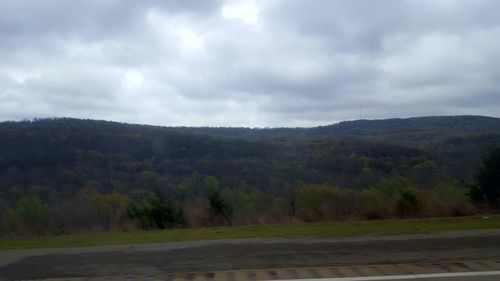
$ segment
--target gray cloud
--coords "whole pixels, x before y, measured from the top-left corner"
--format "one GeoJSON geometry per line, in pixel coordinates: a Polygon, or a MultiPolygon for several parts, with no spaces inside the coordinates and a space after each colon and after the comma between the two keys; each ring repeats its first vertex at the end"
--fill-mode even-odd
{"type": "Polygon", "coordinates": [[[500,20],[497,15],[500,5],[497,1],[400,0],[306,1],[291,0],[265,1],[174,1],[92,0],[76,3],[60,0],[38,1],[32,0],[0,1],[0,120],[61,116],[106,119],[129,122],[168,125],[263,126],[310,126],[357,118],[377,118],[453,114],[474,114],[500,116],[497,109],[500,105],[500,20]]]}

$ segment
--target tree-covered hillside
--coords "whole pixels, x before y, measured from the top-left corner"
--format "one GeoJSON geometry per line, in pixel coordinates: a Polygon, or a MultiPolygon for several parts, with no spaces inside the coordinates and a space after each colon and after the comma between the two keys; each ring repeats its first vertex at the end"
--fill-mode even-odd
{"type": "MultiPolygon", "coordinates": [[[[398,195],[391,212],[403,216],[411,215],[419,209],[415,193],[454,188],[463,188],[472,183],[484,154],[500,145],[500,119],[474,116],[455,116],[344,122],[329,126],[310,128],[249,129],[241,128],[195,128],[134,125],[103,121],[83,120],[69,118],[0,123],[0,214],[4,212],[4,221],[17,221],[15,210],[25,205],[49,206],[58,227],[74,229],[82,225],[92,227],[92,217],[70,208],[72,204],[83,210],[92,202],[107,210],[105,206],[122,206],[127,215],[141,221],[142,226],[166,226],[155,224],[148,215],[151,208],[172,208],[169,213],[161,213],[180,225],[186,220],[175,220],[177,212],[186,212],[191,225],[238,223],[254,223],[263,218],[281,220],[285,217],[311,220],[350,216],[362,212],[367,217],[385,216],[379,205],[373,207],[369,204],[387,205],[380,199],[398,195]],[[349,202],[360,196],[366,199],[363,211],[353,208],[360,203],[349,202]],[[320,201],[328,197],[328,204],[320,201]],[[210,208],[212,216],[206,214],[210,208]]],[[[417,200],[432,201],[436,195],[427,195],[417,200]]]]}

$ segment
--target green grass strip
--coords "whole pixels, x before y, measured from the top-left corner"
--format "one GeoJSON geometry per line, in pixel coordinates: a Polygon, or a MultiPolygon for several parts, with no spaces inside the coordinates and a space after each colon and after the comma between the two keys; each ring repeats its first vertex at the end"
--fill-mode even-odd
{"type": "Polygon", "coordinates": [[[59,247],[73,247],[103,245],[138,244],[143,243],[203,240],[268,237],[297,237],[312,236],[327,237],[349,235],[374,234],[392,234],[457,230],[490,229],[500,228],[500,215],[483,215],[479,216],[452,218],[406,219],[336,222],[305,223],[278,225],[263,225],[228,227],[179,229],[153,231],[83,234],[7,239],[0,240],[0,250],[59,247]]]}

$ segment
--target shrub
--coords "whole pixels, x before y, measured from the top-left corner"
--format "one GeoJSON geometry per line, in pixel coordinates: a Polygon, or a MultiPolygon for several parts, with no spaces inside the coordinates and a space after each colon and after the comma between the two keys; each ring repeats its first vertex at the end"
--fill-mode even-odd
{"type": "Polygon", "coordinates": [[[421,200],[417,196],[415,191],[408,189],[401,192],[399,199],[397,201],[395,211],[396,216],[401,218],[405,218],[418,217],[422,215],[423,208],[423,204],[421,200]]]}
{"type": "Polygon", "coordinates": [[[178,226],[184,226],[186,222],[183,210],[184,209],[176,207],[162,198],[159,194],[151,193],[146,204],[132,204],[128,211],[129,217],[138,221],[141,227],[146,229],[155,228],[161,229],[177,227],[178,226]]]}
{"type": "Polygon", "coordinates": [[[368,219],[380,219],[389,217],[393,215],[395,211],[397,201],[403,188],[403,183],[399,179],[391,178],[389,179],[382,179],[376,184],[367,189],[363,190],[361,193],[361,211],[364,217],[368,219]]]}
{"type": "Polygon", "coordinates": [[[322,185],[309,185],[299,188],[297,195],[297,208],[299,217],[306,221],[313,221],[337,219],[344,219],[352,215],[354,212],[355,205],[350,195],[350,191],[334,187],[322,185]]]}
{"type": "Polygon", "coordinates": [[[432,190],[426,191],[423,193],[424,197],[423,202],[425,202],[425,215],[433,217],[438,216],[460,216],[474,214],[477,210],[471,203],[468,194],[468,189],[463,187],[447,184],[449,185],[441,185],[432,190]]]}
{"type": "Polygon", "coordinates": [[[45,234],[49,231],[49,209],[48,205],[42,202],[38,197],[32,196],[23,197],[18,200],[14,208],[9,208],[5,210],[1,216],[4,233],[17,234],[21,235],[36,234],[36,235],[45,234]]]}
{"type": "Polygon", "coordinates": [[[232,214],[232,222],[235,224],[243,224],[258,223],[260,215],[267,211],[266,200],[265,196],[259,191],[250,191],[248,192],[240,190],[233,190],[227,189],[222,193],[222,197],[223,201],[227,204],[225,212],[231,210],[232,214]]]}

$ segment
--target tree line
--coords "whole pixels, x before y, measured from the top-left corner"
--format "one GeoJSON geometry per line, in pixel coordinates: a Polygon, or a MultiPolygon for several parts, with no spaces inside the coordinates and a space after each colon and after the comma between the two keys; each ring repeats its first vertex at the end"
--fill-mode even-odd
{"type": "Polygon", "coordinates": [[[105,193],[97,181],[88,181],[75,198],[69,198],[55,204],[48,204],[35,195],[22,197],[11,207],[3,209],[0,215],[0,233],[5,236],[40,235],[108,231],[122,231],[144,229],[160,229],[182,227],[199,227],[273,223],[310,222],[336,220],[400,218],[408,218],[469,215],[498,209],[500,193],[500,149],[496,149],[484,162],[477,175],[477,183],[468,187],[442,185],[429,189],[423,189],[407,185],[403,178],[387,178],[363,190],[348,189],[325,185],[302,184],[288,188],[278,195],[267,194],[244,185],[234,188],[221,186],[217,178],[210,176],[193,175],[188,181],[202,182],[202,191],[193,197],[184,196],[189,187],[189,183],[183,182],[175,189],[181,199],[173,200],[171,194],[164,191],[137,190],[129,196],[117,192],[105,193]]]}

